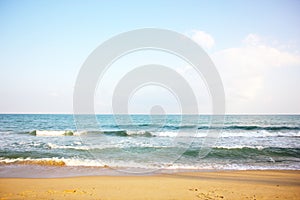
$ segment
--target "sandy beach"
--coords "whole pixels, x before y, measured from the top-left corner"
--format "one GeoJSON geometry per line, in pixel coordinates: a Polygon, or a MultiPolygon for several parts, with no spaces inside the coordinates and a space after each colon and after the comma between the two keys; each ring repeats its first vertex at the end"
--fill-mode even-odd
{"type": "Polygon", "coordinates": [[[0,178],[0,195],[1,199],[253,199],[300,199],[300,174],[298,170],[290,171],[277,171],[232,171],[210,172],[200,172],[173,174],[166,174],[150,176],[101,176],[83,177],[38,179],[20,178],[0,178]]]}

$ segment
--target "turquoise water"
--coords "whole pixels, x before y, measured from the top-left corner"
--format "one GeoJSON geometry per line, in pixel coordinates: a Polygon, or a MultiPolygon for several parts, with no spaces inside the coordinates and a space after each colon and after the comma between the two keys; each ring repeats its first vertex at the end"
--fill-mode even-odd
{"type": "Polygon", "coordinates": [[[139,170],[199,170],[222,169],[236,170],[253,169],[300,169],[300,115],[227,115],[224,119],[224,124],[223,128],[210,126],[210,116],[185,116],[184,123],[180,115],[155,116],[141,115],[132,115],[130,121],[122,115],[115,116],[111,115],[97,115],[98,125],[92,129],[87,125],[85,130],[77,130],[74,121],[73,115],[26,115],[0,114],[0,164],[0,174],[9,168],[18,165],[23,161],[41,161],[46,160],[63,161],[68,167],[99,167],[108,166],[114,169],[126,169],[127,172],[139,170]],[[202,148],[207,138],[208,131],[219,133],[216,141],[210,144],[211,149],[205,157],[201,156],[202,148]]]}

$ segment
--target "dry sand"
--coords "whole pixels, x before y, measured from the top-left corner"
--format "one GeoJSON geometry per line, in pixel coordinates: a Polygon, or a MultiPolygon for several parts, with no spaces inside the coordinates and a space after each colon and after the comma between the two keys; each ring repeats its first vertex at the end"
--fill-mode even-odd
{"type": "Polygon", "coordinates": [[[0,178],[0,199],[140,199],[208,199],[239,199],[256,200],[263,199],[300,199],[300,171],[226,171],[224,172],[208,172],[186,173],[167,175],[143,176],[107,176],[60,178],[39,179],[17,178],[0,178]]]}

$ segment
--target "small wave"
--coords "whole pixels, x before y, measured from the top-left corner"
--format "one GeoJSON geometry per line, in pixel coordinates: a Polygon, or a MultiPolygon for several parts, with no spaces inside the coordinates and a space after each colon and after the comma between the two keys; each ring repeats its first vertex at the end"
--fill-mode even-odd
{"type": "Polygon", "coordinates": [[[50,166],[66,166],[66,164],[65,162],[61,160],[43,159],[3,159],[5,160],[0,160],[0,164],[9,164],[26,165],[33,165],[50,166]]]}
{"type": "Polygon", "coordinates": [[[140,136],[147,137],[151,137],[156,136],[151,133],[152,132],[146,131],[127,131],[127,135],[130,136],[140,136]]]}
{"type": "MultiPolygon", "coordinates": [[[[241,137],[257,138],[268,137],[300,137],[300,131],[298,132],[271,132],[263,130],[259,131],[236,132],[226,131],[224,130],[220,132],[219,131],[218,136],[222,138],[241,137]]],[[[194,131],[196,132],[188,132],[182,131],[184,132],[178,131],[179,132],[173,131],[162,131],[160,132],[151,132],[152,137],[153,136],[164,137],[186,137],[203,138],[208,137],[210,133],[208,132],[194,131]]],[[[213,134],[213,132],[215,130],[211,130],[213,134]]]]}
{"type": "Polygon", "coordinates": [[[62,145],[58,145],[50,143],[48,143],[47,146],[51,149],[68,149],[83,150],[90,150],[91,148],[92,147],[86,146],[72,146],[62,145]]]}
{"type": "Polygon", "coordinates": [[[35,131],[27,132],[31,135],[38,136],[72,136],[87,135],[100,134],[110,136],[117,136],[122,137],[133,136],[154,137],[155,135],[148,131],[135,131],[121,130],[117,130],[99,131],[84,131],[80,132],[68,131],[63,131],[45,130],[33,130],[35,131]]]}
{"type": "Polygon", "coordinates": [[[266,148],[271,148],[271,147],[255,146],[248,146],[236,145],[234,146],[216,146],[212,148],[217,149],[241,149],[245,148],[254,149],[262,150],[266,148]]]}
{"type": "MultiPolygon", "coordinates": [[[[142,130],[138,131],[126,130],[115,130],[93,131],[84,131],[80,132],[72,131],[64,130],[66,131],[39,130],[35,130],[30,132],[25,132],[32,135],[39,136],[57,137],[58,136],[71,136],[90,135],[94,135],[96,134],[109,136],[126,137],[188,137],[203,138],[208,136],[209,132],[197,130],[193,131],[165,131],[153,132],[142,130]]],[[[268,137],[300,137],[300,131],[294,132],[296,131],[289,131],[285,132],[277,131],[257,130],[241,131],[237,131],[223,130],[218,133],[220,138],[237,137],[249,137],[253,138],[268,137]]],[[[215,130],[210,130],[211,133],[215,130]]]]}
{"type": "Polygon", "coordinates": [[[117,136],[124,137],[128,136],[128,135],[126,130],[119,130],[121,131],[115,130],[117,131],[100,131],[97,133],[111,136],[117,136]]]}
{"type": "MultiPolygon", "coordinates": [[[[290,148],[268,147],[240,147],[236,148],[220,147],[214,147],[207,156],[206,158],[211,158],[228,159],[255,158],[259,156],[264,156],[268,157],[268,160],[270,156],[278,157],[290,157],[299,158],[300,149],[298,148],[290,148]]],[[[189,149],[183,154],[186,156],[197,157],[199,153],[200,149],[189,149]]]]}
{"type": "Polygon", "coordinates": [[[287,131],[296,130],[294,131],[300,130],[300,127],[298,126],[267,126],[249,125],[235,125],[231,126],[218,127],[202,126],[198,127],[198,129],[215,129],[232,130],[258,130],[275,131],[287,131]]]}
{"type": "Polygon", "coordinates": [[[30,135],[41,136],[69,136],[80,135],[80,133],[67,130],[63,131],[46,130],[36,130],[29,132],[30,135]]]}
{"type": "Polygon", "coordinates": [[[288,131],[290,132],[275,132],[271,131],[261,130],[242,132],[232,132],[225,130],[227,131],[222,131],[219,136],[222,137],[226,138],[227,137],[249,137],[253,138],[270,137],[300,137],[300,131],[298,132],[294,132],[288,131]]]}
{"type": "Polygon", "coordinates": [[[178,133],[177,132],[173,132],[169,131],[171,132],[165,131],[167,132],[159,132],[153,133],[157,136],[162,137],[177,137],[178,133]]]}
{"type": "Polygon", "coordinates": [[[300,130],[300,127],[296,126],[255,126],[257,125],[251,126],[252,125],[244,126],[236,125],[234,126],[226,126],[222,129],[227,129],[232,130],[236,129],[243,130],[258,130],[275,131],[281,131],[279,130],[283,131],[286,130],[284,131],[293,130],[300,130]]]}
{"type": "Polygon", "coordinates": [[[196,130],[197,126],[198,125],[164,125],[162,128],[169,130],[173,130],[186,129],[191,129],[195,128],[196,130]]]}
{"type": "Polygon", "coordinates": [[[99,161],[95,160],[85,159],[67,158],[63,158],[53,157],[51,158],[43,158],[39,159],[27,158],[18,158],[12,159],[4,158],[0,158],[0,165],[32,165],[51,166],[63,167],[66,166],[77,166],[96,167],[102,167],[107,168],[108,166],[99,161]]]}
{"type": "Polygon", "coordinates": [[[155,123],[157,124],[149,123],[144,123],[140,124],[124,124],[114,125],[103,125],[102,128],[123,129],[133,129],[133,130],[141,128],[161,128],[169,130],[187,129],[197,128],[197,125],[195,124],[187,124],[177,125],[167,124],[163,124],[155,123]]]}
{"type": "Polygon", "coordinates": [[[111,130],[109,131],[88,131],[84,133],[87,134],[101,134],[109,136],[117,136],[121,137],[136,136],[150,137],[155,136],[150,133],[152,132],[144,131],[137,131],[121,130],[111,130]]]}
{"type": "Polygon", "coordinates": [[[78,132],[66,130],[61,131],[49,130],[36,130],[29,132],[30,135],[41,136],[75,136],[91,134],[101,134],[115,136],[128,136],[127,132],[126,130],[122,130],[104,131],[86,131],[78,132]]]}

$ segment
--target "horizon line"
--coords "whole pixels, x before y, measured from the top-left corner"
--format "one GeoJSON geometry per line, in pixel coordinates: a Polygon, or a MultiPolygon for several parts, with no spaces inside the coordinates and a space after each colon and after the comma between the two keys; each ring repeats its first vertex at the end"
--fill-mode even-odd
{"type": "MultiPolygon", "coordinates": [[[[10,113],[0,112],[0,115],[40,115],[76,115],[73,113],[40,113],[36,112],[36,113],[31,112],[27,113],[22,113],[12,112],[10,113]]],[[[225,113],[224,116],[229,115],[300,115],[300,113],[225,113]]],[[[219,115],[221,114],[203,113],[196,114],[194,113],[186,114],[176,113],[167,113],[163,114],[153,114],[156,115],[219,115]]],[[[91,114],[77,114],[80,115],[120,115],[127,115],[126,113],[120,113],[116,114],[112,113],[93,113],[91,114]]],[[[129,113],[128,115],[150,115],[152,114],[146,113],[129,113]]]]}

